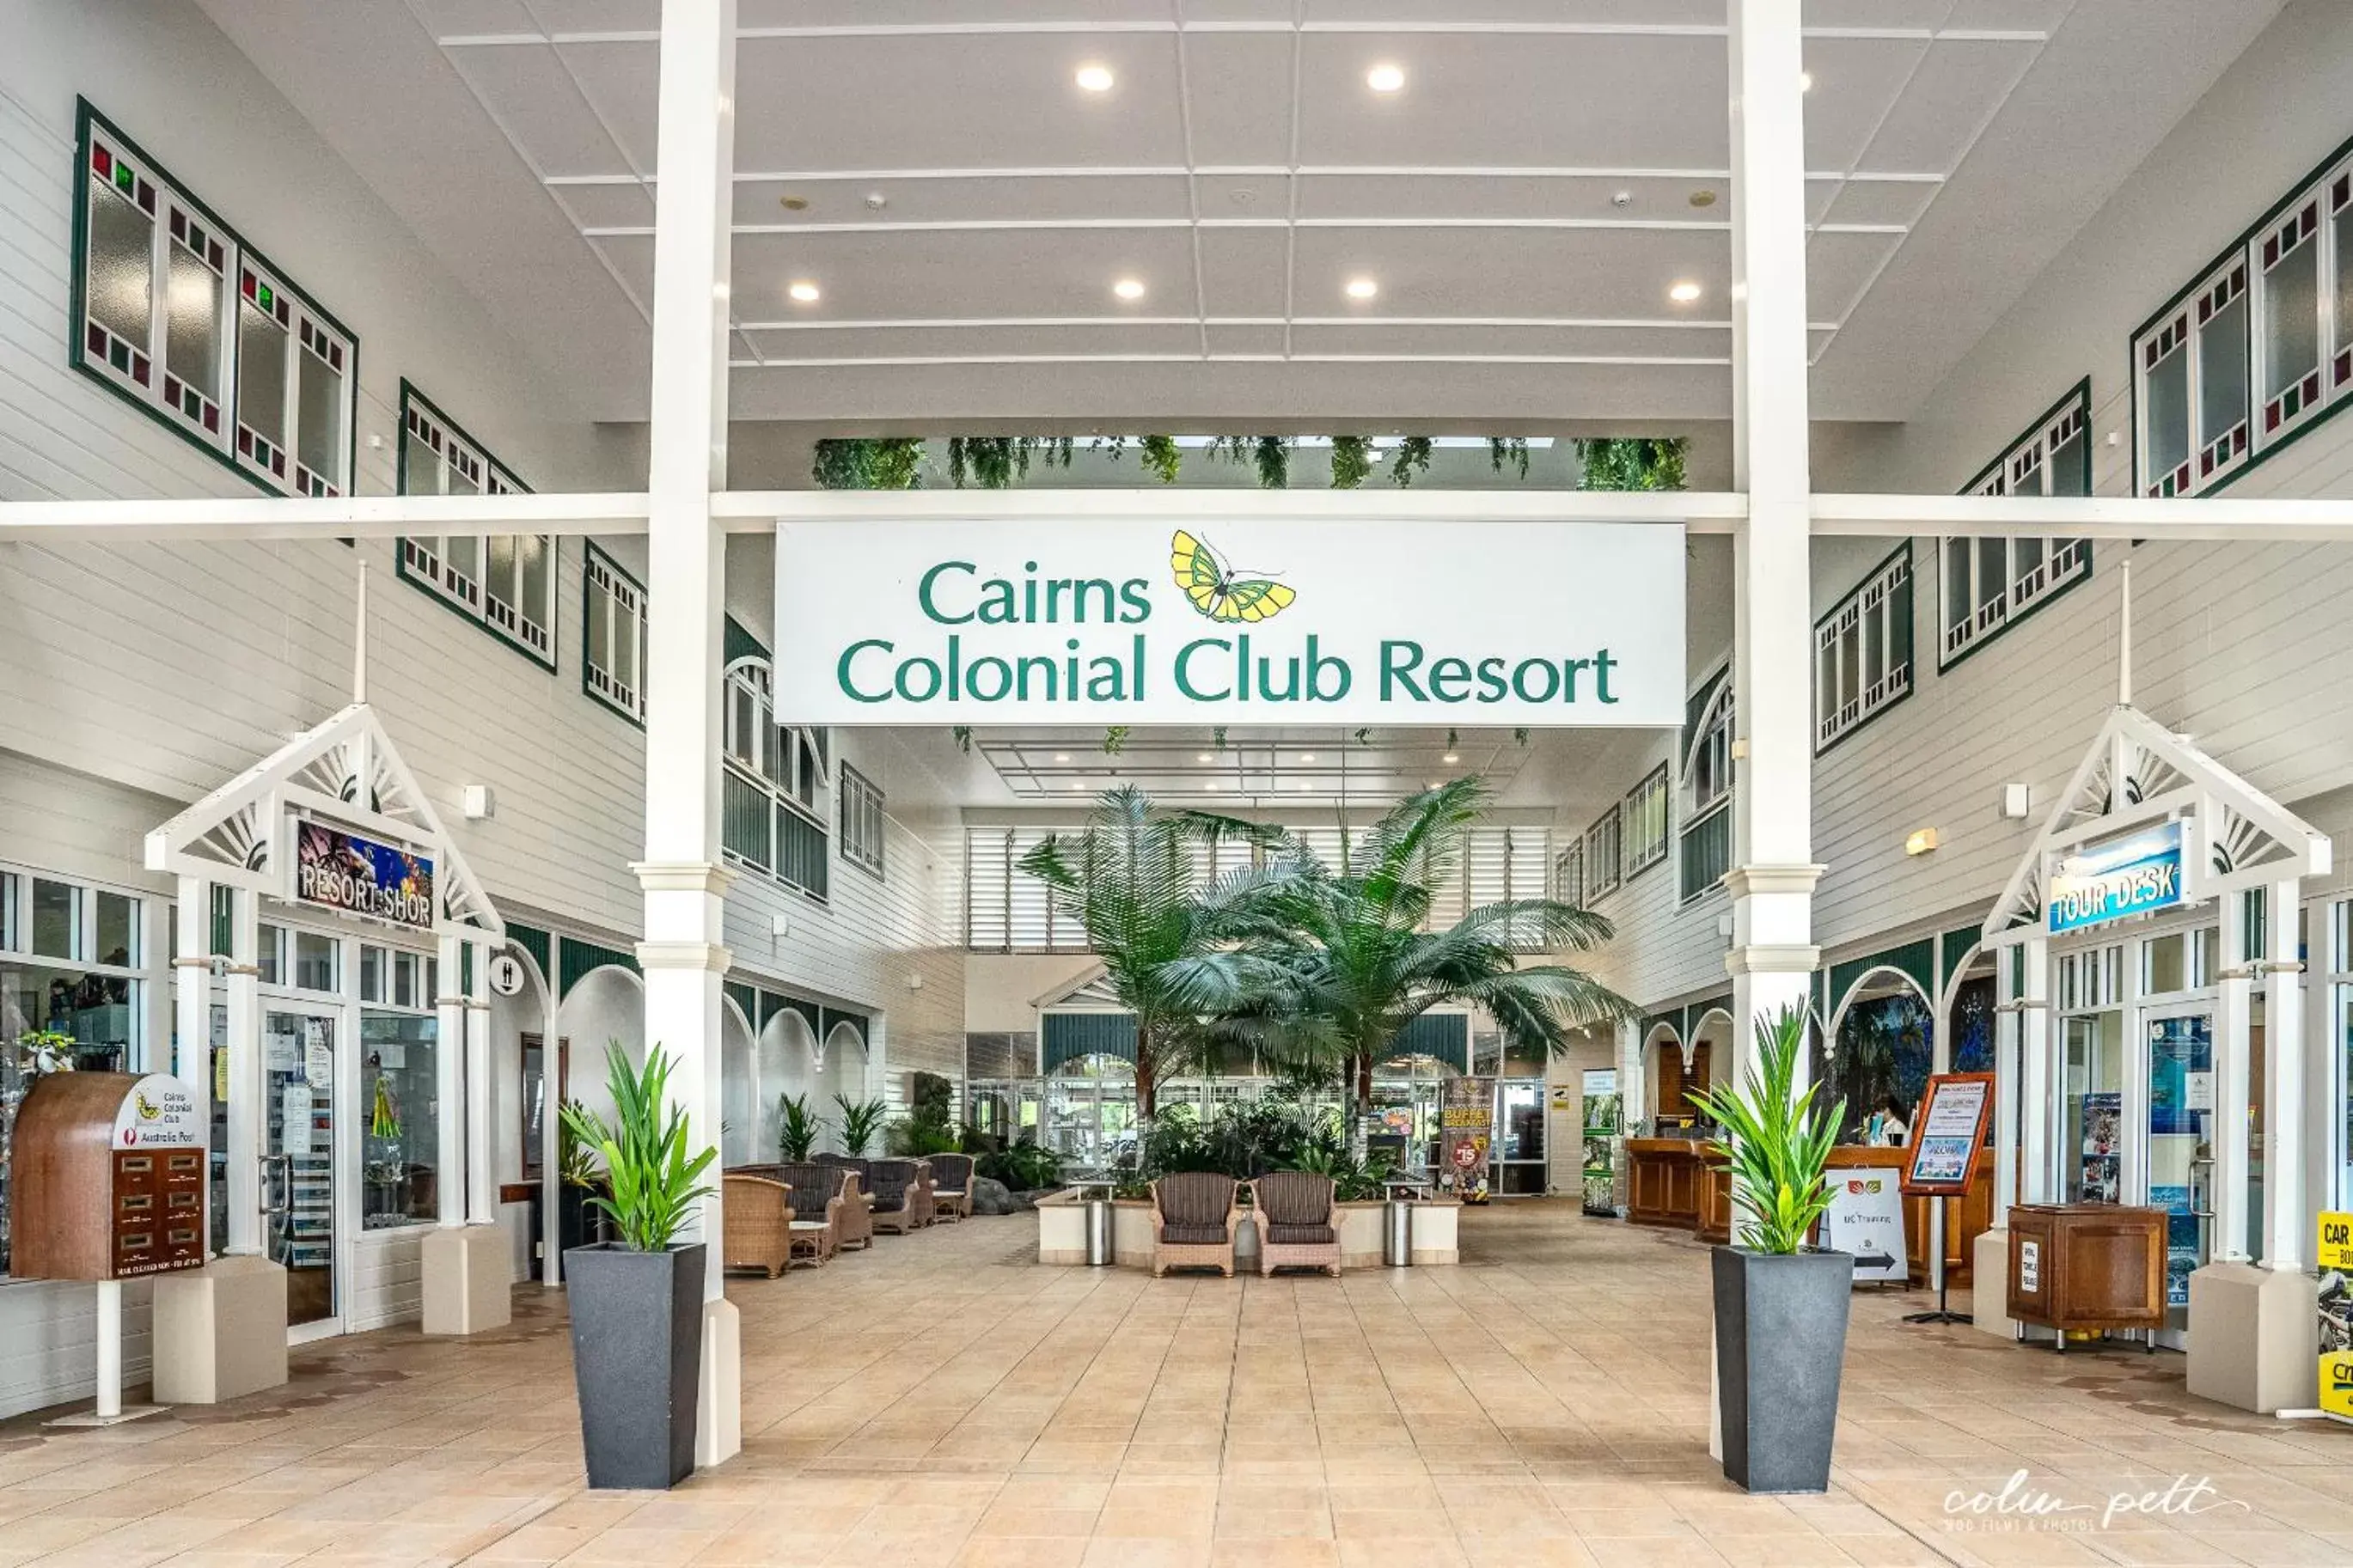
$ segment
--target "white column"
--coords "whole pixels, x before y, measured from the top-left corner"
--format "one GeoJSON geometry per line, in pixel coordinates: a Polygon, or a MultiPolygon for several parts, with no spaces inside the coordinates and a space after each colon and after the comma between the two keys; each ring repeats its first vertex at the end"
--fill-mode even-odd
{"type": "Polygon", "coordinates": [[[258,958],[259,941],[258,894],[239,888],[232,892],[231,955],[227,972],[227,1029],[229,1058],[226,1163],[228,1252],[256,1256],[263,1252],[260,1154],[266,1116],[258,958]]]}
{"type": "Polygon", "coordinates": [[[543,1252],[540,1278],[544,1288],[558,1288],[563,1282],[562,1243],[559,1207],[562,1196],[560,1163],[564,1047],[559,1037],[555,973],[543,974],[541,985],[542,1089],[544,1110],[542,1119],[541,1184],[543,1252]]]}
{"type": "Polygon", "coordinates": [[[2019,1199],[2018,1182],[2019,1147],[2019,1109],[2021,1103],[2020,1011],[2010,1005],[2017,989],[2016,977],[2024,950],[2016,944],[2000,947],[1997,953],[1997,1007],[1994,1016],[1995,1043],[1996,1109],[1994,1193],[1989,1228],[2005,1228],[2008,1211],[2019,1199]]]}
{"type": "MultiPolygon", "coordinates": [[[[174,1041],[174,1072],[187,1088],[208,1142],[212,1111],[213,1072],[210,1044],[209,883],[200,877],[179,877],[174,931],[173,1016],[174,1041]]],[[[206,1231],[203,1256],[211,1257],[211,1238],[223,1224],[223,1216],[210,1214],[209,1178],[206,1183],[206,1231]]]]}
{"type": "MultiPolygon", "coordinates": [[[[661,20],[649,461],[647,836],[645,859],[636,867],[646,897],[644,940],[638,952],[644,976],[647,1047],[665,1049],[676,1063],[670,1084],[698,1143],[716,1145],[721,1118],[722,978],[731,961],[723,944],[723,893],[730,877],[720,865],[721,629],[724,540],[712,515],[712,495],[725,484],[735,0],[664,0],[661,20]]],[[[699,1214],[699,1236],[709,1244],[699,1465],[717,1465],[740,1449],[740,1378],[733,1311],[723,1300],[717,1184],[699,1214]]]]}
{"type": "Polygon", "coordinates": [[[2300,956],[2300,885],[2290,879],[2270,888],[2264,959],[2266,1096],[2265,1100],[2264,1267],[2283,1272],[2298,1273],[2306,1219],[2304,1147],[2305,1050],[2303,964],[2300,956]]]}
{"type": "Polygon", "coordinates": [[[1820,961],[1810,921],[1811,892],[1822,868],[1812,861],[1810,837],[1810,427],[1801,48],[1799,0],[1728,0],[1731,105],[1735,488],[1748,494],[1749,516],[1735,535],[1735,672],[1737,737],[1745,751],[1736,799],[1736,867],[1727,880],[1733,896],[1734,946],[1726,960],[1735,985],[1735,1023],[1725,1081],[1741,1081],[1757,1023],[1806,1002],[1809,977],[1820,961]]]}
{"type": "Polygon", "coordinates": [[[468,1164],[467,1125],[470,1116],[466,1080],[467,1023],[461,969],[463,944],[456,936],[443,936],[438,940],[436,971],[436,1092],[438,1102],[436,1124],[439,1167],[437,1177],[437,1218],[442,1226],[461,1226],[467,1219],[465,1196],[468,1164]]]}
{"type": "Polygon", "coordinates": [[[469,975],[464,988],[467,1173],[467,1219],[472,1225],[489,1226],[497,1224],[499,1183],[493,1150],[498,1107],[493,1077],[494,1051],[491,1037],[491,1005],[488,983],[488,965],[495,946],[472,942],[467,946],[469,975]]]}
{"type": "Polygon", "coordinates": [[[2033,1205],[2056,1201],[2052,1184],[2051,1134],[2052,1117],[2051,961],[2048,939],[2037,937],[2021,943],[2016,952],[2023,970],[2018,1017],[2020,1092],[2021,1096],[2021,1166],[2018,1201],[2033,1205]]]}
{"type": "MultiPolygon", "coordinates": [[[[2209,1261],[2245,1261],[2251,1166],[2247,1108],[2252,1104],[2252,1022],[2254,969],[2248,948],[2244,897],[2228,892],[2219,900],[2218,942],[2222,968],[2213,1033],[2215,1101],[2212,1182],[2208,1205],[2214,1211],[2209,1261]]],[[[2146,1051],[2147,1022],[2133,1047],[2146,1051]]],[[[2190,1197],[2194,1206],[2199,1194],[2193,1183],[2190,1197]]]]}

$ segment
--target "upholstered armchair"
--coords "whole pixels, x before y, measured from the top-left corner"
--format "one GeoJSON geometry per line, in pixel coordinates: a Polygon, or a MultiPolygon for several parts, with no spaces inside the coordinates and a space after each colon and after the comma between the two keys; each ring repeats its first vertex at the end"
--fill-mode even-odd
{"type": "Polygon", "coordinates": [[[1255,1223],[1259,1228],[1261,1273],[1269,1277],[1277,1267],[1321,1268],[1336,1278],[1342,1269],[1334,1182],[1330,1178],[1307,1172],[1269,1173],[1251,1183],[1255,1223]]]}
{"type": "Polygon", "coordinates": [[[971,1156],[961,1153],[938,1153],[927,1157],[933,1182],[932,1198],[935,1220],[956,1221],[972,1214],[972,1185],[976,1162],[971,1156]]]}
{"type": "Polygon", "coordinates": [[[923,1163],[912,1160],[884,1159],[867,1162],[872,1194],[871,1224],[878,1232],[902,1234],[927,1224],[931,1216],[927,1178],[923,1163]]]}
{"type": "Polygon", "coordinates": [[[1236,1231],[1240,1217],[1239,1185],[1232,1178],[1213,1173],[1191,1172],[1164,1176],[1151,1184],[1153,1241],[1152,1274],[1157,1279],[1172,1267],[1214,1267],[1229,1279],[1234,1272],[1236,1231]]]}
{"type": "Polygon", "coordinates": [[[792,1253],[790,1189],[786,1183],[763,1175],[732,1170],[723,1176],[723,1261],[726,1268],[758,1268],[773,1280],[788,1267],[792,1253]]]}

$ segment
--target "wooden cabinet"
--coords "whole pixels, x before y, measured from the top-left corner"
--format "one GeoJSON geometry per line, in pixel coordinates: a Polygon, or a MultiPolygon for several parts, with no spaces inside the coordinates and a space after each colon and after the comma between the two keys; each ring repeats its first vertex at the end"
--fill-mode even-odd
{"type": "Polygon", "coordinates": [[[185,1085],[170,1076],[68,1072],[47,1075],[37,1083],[19,1109],[11,1156],[12,1272],[16,1277],[88,1280],[121,1279],[204,1265],[204,1124],[185,1085]]]}
{"type": "Polygon", "coordinates": [[[1628,1139],[1630,1218],[1635,1222],[1693,1228],[1698,1227],[1708,1174],[1704,1168],[1706,1145],[1696,1141],[1667,1138],[1628,1139]]]}
{"type": "Polygon", "coordinates": [[[2167,1214],[2159,1209],[2104,1205],[2021,1205],[2009,1211],[2010,1249],[2006,1311],[2014,1320],[2065,1332],[2163,1328],[2166,1319],[2167,1214]]]}

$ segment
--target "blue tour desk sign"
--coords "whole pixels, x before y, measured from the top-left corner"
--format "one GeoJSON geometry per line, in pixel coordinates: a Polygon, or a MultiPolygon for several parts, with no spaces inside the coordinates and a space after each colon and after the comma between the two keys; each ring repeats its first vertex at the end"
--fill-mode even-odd
{"type": "Polygon", "coordinates": [[[1684,529],[1675,524],[1490,520],[1421,521],[1232,518],[1173,523],[1131,520],[791,521],[778,524],[774,705],[801,722],[833,725],[931,723],[1188,724],[1398,723],[1496,726],[1677,726],[1684,721],[1684,529]]]}
{"type": "Polygon", "coordinates": [[[2046,896],[2047,929],[2053,935],[2177,906],[2183,901],[2182,824],[2176,819],[2117,840],[2089,847],[2067,858],[2052,876],[2046,896]]]}

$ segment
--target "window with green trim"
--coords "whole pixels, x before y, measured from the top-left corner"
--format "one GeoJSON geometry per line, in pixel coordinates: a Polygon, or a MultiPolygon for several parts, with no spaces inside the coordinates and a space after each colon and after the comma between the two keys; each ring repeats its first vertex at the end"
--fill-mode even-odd
{"type": "Polygon", "coordinates": [[[1621,811],[1625,878],[1629,880],[1650,868],[1663,863],[1669,853],[1669,824],[1670,769],[1663,762],[1625,795],[1621,811]]]}
{"type": "Polygon", "coordinates": [[[285,496],[324,498],[352,494],[357,345],[353,335],[84,100],[80,106],[75,203],[70,363],[266,489],[285,496]]]}
{"type": "Polygon", "coordinates": [[[1816,752],[1820,752],[1912,690],[1914,671],[1911,548],[1908,541],[1879,565],[1816,625],[1816,752]]]}
{"type": "Polygon", "coordinates": [[[1621,884],[1621,824],[1620,805],[1612,804],[1583,834],[1587,901],[1588,905],[1615,891],[1621,884]]]}
{"type": "MultiPolygon", "coordinates": [[[[2092,573],[2090,541],[2052,537],[1960,537],[1943,540],[1940,668],[1948,666],[2092,573]]],[[[2045,414],[1966,488],[1964,493],[1990,496],[2084,496],[2091,493],[2090,384],[2087,378],[2045,414]]]]}
{"type": "Polygon", "coordinates": [[[723,849],[729,857],[767,872],[785,884],[820,900],[829,897],[829,863],[826,808],[829,780],[828,751],[819,730],[777,724],[773,710],[771,668],[766,657],[754,654],[731,662],[723,676],[723,849]]]}
{"type": "MultiPolygon", "coordinates": [[[[556,541],[553,535],[459,535],[402,538],[396,557],[400,575],[551,669],[556,668],[555,627],[556,541]]],[[[409,497],[529,494],[529,488],[417,389],[403,380],[397,474],[399,493],[409,497]]]]}
{"type": "Polygon", "coordinates": [[[885,795],[880,787],[845,762],[840,765],[839,795],[840,851],[843,858],[880,879],[885,876],[885,795]]]}
{"type": "Polygon", "coordinates": [[[1682,734],[1682,794],[1685,804],[1683,826],[1677,841],[1680,899],[1686,903],[1715,889],[1730,868],[1733,782],[1731,750],[1735,713],[1735,689],[1728,661],[1697,687],[1686,702],[1686,722],[1682,734]]]}
{"type": "Polygon", "coordinates": [[[641,584],[592,542],[584,551],[583,688],[592,697],[641,726],[646,720],[644,678],[647,628],[645,591],[641,584]]]}
{"type": "Polygon", "coordinates": [[[2312,171],[2134,333],[2132,341],[2135,492],[2155,498],[2190,496],[2215,490],[2353,398],[2353,160],[2350,143],[2312,171]]]}

